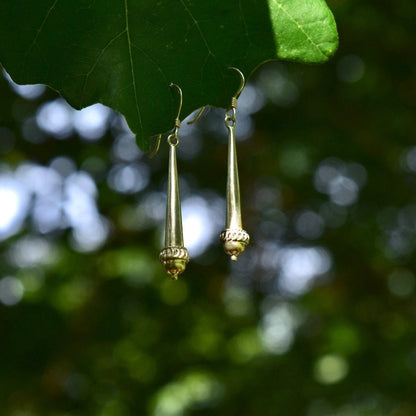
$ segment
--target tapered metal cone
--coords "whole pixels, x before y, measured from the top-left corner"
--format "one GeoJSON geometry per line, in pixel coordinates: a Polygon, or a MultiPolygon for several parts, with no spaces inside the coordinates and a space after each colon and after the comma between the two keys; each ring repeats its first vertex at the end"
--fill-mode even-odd
{"type": "Polygon", "coordinates": [[[244,251],[250,239],[249,235],[242,227],[239,180],[235,136],[234,122],[230,123],[226,121],[226,125],[229,131],[228,154],[228,171],[227,175],[226,204],[226,229],[220,234],[220,239],[226,253],[231,256],[231,260],[236,261],[239,254],[244,251]]]}
{"type": "Polygon", "coordinates": [[[181,208],[176,156],[176,146],[178,143],[177,137],[170,136],[168,140],[170,145],[169,162],[169,170],[168,187],[166,215],[165,234],[165,246],[160,255],[160,260],[166,271],[173,279],[177,280],[179,274],[184,271],[189,260],[189,254],[187,250],[184,246],[183,236],[181,208]],[[175,138],[176,142],[172,142],[175,138]]]}

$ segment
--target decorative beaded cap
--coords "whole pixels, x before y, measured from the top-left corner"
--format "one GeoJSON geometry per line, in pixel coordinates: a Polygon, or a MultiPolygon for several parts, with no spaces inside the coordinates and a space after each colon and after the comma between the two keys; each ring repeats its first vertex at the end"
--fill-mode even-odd
{"type": "Polygon", "coordinates": [[[161,262],[164,267],[166,272],[173,278],[171,279],[177,280],[179,275],[185,270],[186,266],[190,259],[188,251],[185,247],[165,247],[161,252],[159,256],[161,262]]]}
{"type": "Polygon", "coordinates": [[[249,234],[245,230],[238,228],[232,229],[227,229],[223,231],[220,235],[220,241],[222,244],[226,253],[231,256],[231,261],[237,261],[237,257],[243,252],[250,241],[249,234]]]}

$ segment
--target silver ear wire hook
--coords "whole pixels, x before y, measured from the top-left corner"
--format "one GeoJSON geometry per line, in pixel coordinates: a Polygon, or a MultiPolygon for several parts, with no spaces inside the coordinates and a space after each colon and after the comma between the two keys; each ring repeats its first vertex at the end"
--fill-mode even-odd
{"type": "MultiPolygon", "coordinates": [[[[168,140],[173,134],[173,137],[177,139],[180,126],[181,122],[180,121],[180,115],[182,107],[183,101],[183,94],[181,88],[177,85],[171,82],[170,87],[176,88],[179,93],[180,99],[177,116],[176,116],[175,120],[174,129],[173,133],[169,136],[168,140]]],[[[162,138],[162,134],[159,134],[155,137],[157,137],[157,141],[155,147],[155,148],[152,152],[149,157],[151,159],[157,154],[159,149],[161,140],[162,138]]]]}
{"type": "Polygon", "coordinates": [[[188,126],[189,125],[196,123],[200,118],[204,112],[206,108],[206,106],[202,106],[204,107],[201,107],[196,116],[193,120],[187,122],[188,126]]]}
{"type": "Polygon", "coordinates": [[[239,96],[244,88],[245,84],[245,78],[242,72],[238,69],[234,67],[227,68],[236,71],[240,76],[240,85],[237,91],[234,95],[231,100],[231,104],[230,105],[226,111],[226,115],[225,122],[228,123],[234,124],[235,122],[236,115],[237,101],[239,96]]]}
{"type": "MultiPolygon", "coordinates": [[[[233,67],[232,67],[227,68],[232,70],[237,71],[240,76],[241,82],[239,88],[232,98],[232,101],[230,106],[227,111],[227,112],[231,110],[236,108],[237,104],[237,100],[238,98],[245,86],[245,78],[242,72],[237,68],[233,67]]],[[[187,123],[188,124],[193,124],[198,121],[204,112],[206,108],[206,106],[202,106],[204,107],[201,107],[195,118],[187,123]]]]}
{"type": "MultiPolygon", "coordinates": [[[[238,98],[245,86],[245,79],[244,75],[238,68],[234,67],[229,67],[228,69],[236,71],[240,76],[240,85],[237,91],[234,95],[231,100],[231,104],[228,108],[226,112],[227,116],[227,121],[235,122],[236,111],[237,103],[238,98]],[[227,113],[232,112],[232,115],[227,113]]],[[[183,101],[183,94],[181,88],[177,84],[171,83],[170,87],[176,88],[179,93],[180,101],[177,116],[175,119],[175,129],[173,133],[174,137],[177,137],[180,124],[180,115],[182,107],[183,101]]],[[[200,108],[197,114],[193,120],[186,122],[190,125],[196,123],[201,117],[206,109],[206,105],[200,108]]],[[[159,149],[161,139],[161,135],[158,135],[157,143],[155,147],[155,150],[151,153],[150,158],[153,158],[157,153],[159,149]]]]}
{"type": "Polygon", "coordinates": [[[177,138],[181,122],[180,121],[180,115],[182,107],[183,101],[183,94],[181,88],[176,84],[172,83],[171,82],[170,87],[176,88],[179,93],[180,100],[179,103],[178,111],[177,115],[175,119],[175,125],[173,135],[177,138]]]}
{"type": "Polygon", "coordinates": [[[227,68],[236,71],[240,76],[240,84],[239,88],[235,94],[234,94],[233,98],[238,99],[239,96],[243,90],[245,86],[245,78],[242,72],[237,68],[233,67],[231,67],[227,68]]]}

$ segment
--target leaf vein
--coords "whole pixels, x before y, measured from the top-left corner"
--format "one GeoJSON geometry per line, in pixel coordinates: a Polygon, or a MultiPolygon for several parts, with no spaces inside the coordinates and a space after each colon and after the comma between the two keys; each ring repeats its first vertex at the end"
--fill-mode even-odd
{"type": "MultiPolygon", "coordinates": [[[[23,67],[25,68],[26,66],[26,62],[29,54],[34,46],[37,45],[37,41],[39,36],[45,25],[51,13],[56,6],[58,0],[55,0],[51,6],[47,11],[45,16],[41,24],[37,30],[34,38],[32,42],[29,47],[28,47],[24,57],[23,67]]],[[[40,51],[39,54],[41,55],[40,51]]]]}
{"type": "Polygon", "coordinates": [[[127,36],[127,40],[129,52],[130,65],[131,71],[132,82],[134,95],[135,103],[136,110],[141,130],[143,130],[141,114],[138,102],[137,92],[137,88],[135,78],[134,64],[132,52],[132,46],[130,32],[129,28],[128,7],[127,0],[124,0],[125,14],[125,31],[127,36]]]}
{"type": "Polygon", "coordinates": [[[304,28],[295,17],[294,17],[284,8],[283,4],[279,2],[276,0],[272,0],[279,8],[283,13],[285,13],[290,20],[297,25],[298,29],[304,34],[306,38],[319,52],[323,56],[327,58],[327,56],[322,50],[319,46],[309,35],[305,30],[304,28]]]}
{"type": "Polygon", "coordinates": [[[132,47],[137,50],[141,53],[155,66],[157,70],[162,76],[166,83],[166,85],[170,84],[162,68],[150,55],[137,45],[136,44],[132,44],[132,47]]]}
{"type": "Polygon", "coordinates": [[[251,39],[250,39],[248,27],[243,10],[243,6],[241,0],[239,0],[239,10],[245,31],[246,36],[249,44],[251,44],[251,39]]]}
{"type": "Polygon", "coordinates": [[[209,55],[215,56],[211,50],[207,40],[204,35],[198,22],[193,15],[191,11],[186,5],[183,0],[180,0],[181,3],[183,7],[192,20],[198,31],[201,37],[201,38],[205,45],[208,51],[209,55]]]}
{"type": "Polygon", "coordinates": [[[86,88],[89,78],[89,77],[92,73],[96,67],[99,61],[107,49],[120,37],[127,32],[124,30],[118,34],[111,39],[100,52],[94,62],[89,71],[85,74],[85,78],[82,92],[81,97],[80,104],[81,108],[83,105],[86,88]]]}
{"type": "Polygon", "coordinates": [[[32,43],[28,49],[28,53],[32,47],[37,43],[37,40],[51,13],[54,8],[55,8],[58,1],[59,0],[55,0],[54,2],[48,10],[41,24],[37,30],[35,37],[32,43]]]}

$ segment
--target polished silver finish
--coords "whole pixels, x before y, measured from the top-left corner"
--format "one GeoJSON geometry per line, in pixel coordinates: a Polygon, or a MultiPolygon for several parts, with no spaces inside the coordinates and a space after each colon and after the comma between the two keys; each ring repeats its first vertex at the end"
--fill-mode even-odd
{"type": "Polygon", "coordinates": [[[180,111],[182,104],[182,91],[176,84],[170,85],[177,88],[180,94],[180,104],[178,114],[175,120],[175,128],[173,133],[168,137],[167,141],[170,147],[169,154],[169,162],[168,185],[165,230],[165,246],[160,255],[160,260],[166,271],[174,280],[178,280],[178,275],[184,271],[189,260],[189,254],[187,250],[184,246],[181,207],[178,175],[177,168],[176,148],[179,143],[178,133],[180,125],[180,111]]]}
{"type": "Polygon", "coordinates": [[[235,133],[237,100],[238,96],[244,87],[244,77],[240,70],[236,68],[229,68],[237,71],[240,74],[241,82],[238,92],[232,98],[230,107],[227,109],[225,117],[225,124],[228,130],[228,151],[226,201],[226,227],[219,237],[226,253],[231,256],[231,260],[236,261],[238,257],[245,249],[250,240],[249,234],[242,228],[242,224],[239,181],[235,133]]]}

